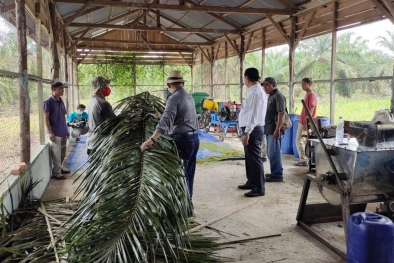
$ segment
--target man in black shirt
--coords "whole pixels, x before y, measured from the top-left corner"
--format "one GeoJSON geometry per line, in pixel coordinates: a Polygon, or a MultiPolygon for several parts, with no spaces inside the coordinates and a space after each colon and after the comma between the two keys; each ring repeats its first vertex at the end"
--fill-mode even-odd
{"type": "Polygon", "coordinates": [[[281,136],[281,128],[284,121],[284,115],[286,108],[286,101],[285,97],[277,88],[277,84],[275,79],[271,77],[264,78],[263,85],[264,91],[269,95],[268,99],[267,114],[266,112],[264,131],[266,136],[267,142],[267,155],[270,163],[271,173],[266,174],[265,182],[283,182],[283,169],[282,162],[280,145],[279,141],[281,136]]]}

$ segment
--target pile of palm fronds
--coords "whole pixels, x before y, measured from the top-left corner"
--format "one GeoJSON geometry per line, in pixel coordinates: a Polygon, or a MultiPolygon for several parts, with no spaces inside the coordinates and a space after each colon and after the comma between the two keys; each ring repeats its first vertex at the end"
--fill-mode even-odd
{"type": "MultiPolygon", "coordinates": [[[[22,232],[35,237],[28,240],[32,243],[38,242],[35,249],[27,249],[9,250],[14,244],[9,238],[1,250],[18,256],[18,262],[46,262],[64,258],[68,262],[214,262],[219,259],[213,255],[213,249],[217,249],[217,244],[211,239],[196,235],[184,233],[190,228],[187,213],[190,204],[185,179],[175,145],[169,137],[161,136],[148,151],[141,152],[140,146],[154,131],[164,104],[160,99],[146,92],[120,101],[118,108],[122,110],[119,115],[104,122],[97,131],[102,139],[89,159],[90,164],[76,194],[83,196],[75,212],[64,224],[64,229],[60,229],[57,225],[52,234],[44,233],[40,227],[40,233],[22,232]],[[39,257],[34,260],[35,252],[39,257]]],[[[41,213],[38,226],[45,227],[43,220],[54,222],[52,216],[43,217],[41,213]]],[[[25,231],[23,227],[16,231],[25,231]]],[[[29,222],[28,229],[32,229],[29,222]]]]}

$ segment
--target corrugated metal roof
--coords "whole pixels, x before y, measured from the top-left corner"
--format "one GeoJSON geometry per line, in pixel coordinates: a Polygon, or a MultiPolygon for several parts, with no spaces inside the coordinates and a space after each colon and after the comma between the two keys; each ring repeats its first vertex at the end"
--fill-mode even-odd
{"type": "MultiPolygon", "coordinates": [[[[98,6],[94,1],[81,15],[73,20],[67,29],[75,41],[87,27],[92,27],[78,47],[85,45],[92,45],[96,47],[125,49],[130,48],[146,50],[148,46],[145,41],[159,44],[153,44],[156,50],[160,47],[181,50],[192,50],[185,43],[192,42],[195,49],[197,45],[223,41],[224,32],[232,37],[263,28],[270,28],[270,32],[274,32],[274,36],[268,35],[270,43],[283,43],[284,39],[272,24],[265,13],[245,13],[239,11],[243,9],[257,8],[281,10],[283,14],[271,14],[274,21],[288,21],[292,10],[297,17],[299,11],[309,9],[321,5],[332,5],[332,0],[226,0],[184,0],[185,6],[179,6],[179,0],[159,0],[160,6],[155,9],[148,5],[156,5],[155,0],[111,0],[100,2],[98,6]],[[142,13],[149,9],[147,16],[141,19],[134,30],[120,28],[108,29],[104,27],[99,27],[93,24],[130,25],[142,13]],[[100,42],[88,41],[88,37],[104,38],[108,33],[114,41],[100,42]],[[157,28],[157,17],[156,9],[158,9],[161,16],[160,21],[162,29],[157,28]],[[192,4],[200,8],[213,7],[209,10],[192,10],[192,4]],[[105,6],[113,1],[113,5],[118,5],[122,3],[130,3],[130,6],[105,6]],[[169,8],[163,10],[163,4],[172,7],[177,6],[179,10],[169,8]],[[142,8],[131,6],[136,3],[143,4],[142,8]],[[240,9],[227,12],[229,8],[238,8],[240,9]],[[217,10],[217,8],[228,8],[225,10],[217,10]],[[78,25],[74,23],[82,23],[86,25],[78,25]],[[179,46],[179,41],[184,44],[179,46]],[[126,16],[127,12],[133,12],[126,16]]],[[[65,22],[83,6],[83,2],[74,3],[70,0],[66,3],[60,0],[54,0],[59,13],[65,22]]],[[[353,24],[360,21],[367,22],[383,18],[375,10],[370,19],[366,13],[360,15],[354,14],[357,19],[349,19],[353,24]]],[[[365,0],[344,0],[340,3],[345,9],[347,3],[358,6],[355,10],[361,14],[365,5],[365,0]]],[[[35,34],[35,23],[33,18],[28,15],[27,20],[28,34],[35,34]]],[[[14,0],[0,0],[0,8],[10,8],[15,4],[14,0]]],[[[0,14],[15,24],[15,10],[0,14]]],[[[316,28],[321,26],[323,32],[329,30],[324,23],[315,25],[311,35],[319,34],[316,28]]],[[[49,16],[42,7],[42,22],[47,26],[49,16]]],[[[27,6],[34,11],[34,2],[26,1],[27,6]]],[[[297,30],[299,31],[306,16],[305,13],[297,30]]],[[[43,32],[43,41],[49,41],[48,36],[43,32]]],[[[327,14],[331,14],[333,8],[327,8],[327,14]]],[[[346,13],[347,17],[352,14],[351,10],[346,13]]]]}

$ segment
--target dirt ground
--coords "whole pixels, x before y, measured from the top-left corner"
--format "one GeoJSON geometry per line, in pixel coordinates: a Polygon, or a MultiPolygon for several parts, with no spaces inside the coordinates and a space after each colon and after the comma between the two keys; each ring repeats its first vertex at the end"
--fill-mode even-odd
{"type": "MultiPolygon", "coordinates": [[[[284,183],[266,183],[266,193],[265,197],[249,198],[244,197],[244,191],[238,189],[237,185],[245,183],[245,169],[243,161],[227,161],[211,163],[197,166],[195,181],[193,201],[195,208],[195,221],[202,225],[208,224],[208,228],[204,227],[198,231],[205,235],[218,237],[221,242],[275,235],[280,236],[256,240],[230,246],[219,251],[220,256],[228,258],[233,262],[246,262],[250,263],[271,262],[291,263],[300,262],[345,262],[345,261],[297,226],[296,218],[303,185],[303,177],[308,171],[308,167],[294,167],[295,157],[288,155],[283,155],[284,163],[284,183]]],[[[49,200],[67,196],[71,197],[78,183],[71,178],[61,181],[51,180],[42,199],[49,200]]],[[[344,235],[342,221],[328,224],[315,225],[314,228],[341,248],[345,249],[344,235]]],[[[317,186],[313,185],[309,194],[308,202],[325,202],[318,191],[317,186]]],[[[234,136],[228,135],[225,141],[233,146],[242,148],[241,142],[234,136]]],[[[264,162],[265,173],[270,172],[269,163],[264,162]]]]}

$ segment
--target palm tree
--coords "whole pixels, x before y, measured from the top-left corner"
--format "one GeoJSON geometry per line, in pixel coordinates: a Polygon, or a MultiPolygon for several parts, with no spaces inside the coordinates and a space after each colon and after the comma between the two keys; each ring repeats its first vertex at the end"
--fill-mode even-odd
{"type": "Polygon", "coordinates": [[[388,31],[385,32],[388,34],[388,37],[381,36],[377,38],[378,42],[377,43],[378,45],[383,47],[391,51],[391,55],[390,53],[392,60],[394,57],[394,32],[388,31]]]}

